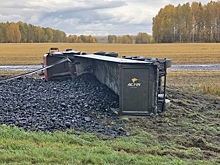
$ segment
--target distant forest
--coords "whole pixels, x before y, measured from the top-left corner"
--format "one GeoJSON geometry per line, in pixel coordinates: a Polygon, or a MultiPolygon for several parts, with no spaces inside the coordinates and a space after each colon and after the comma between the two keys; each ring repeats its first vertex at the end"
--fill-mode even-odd
{"type": "Polygon", "coordinates": [[[96,38],[91,36],[92,35],[87,36],[83,35],[78,36],[76,35],[70,35],[67,37],[66,33],[62,31],[53,29],[48,27],[46,28],[38,26],[36,26],[18,21],[20,22],[15,23],[13,22],[9,23],[9,22],[4,23],[0,23],[0,43],[32,43],[51,42],[72,43],[95,43],[97,42],[96,38]]]}
{"type": "Polygon", "coordinates": [[[174,7],[173,5],[168,5],[161,9],[157,15],[153,19],[153,36],[154,42],[161,43],[187,42],[220,42],[220,1],[216,2],[211,1],[206,5],[203,6],[202,4],[194,1],[191,5],[188,3],[174,7]]]}
{"type": "Polygon", "coordinates": [[[59,30],[55,30],[49,27],[43,28],[45,27],[35,26],[30,24],[24,23],[20,21],[16,23],[12,22],[0,23],[0,43],[31,43],[50,42],[73,43],[95,43],[99,42],[112,43],[135,44],[160,43],[175,43],[180,42],[189,43],[198,42],[203,43],[216,42],[220,42],[220,1],[216,2],[211,1],[207,4],[203,5],[197,2],[193,2],[191,5],[188,3],[181,5],[176,6],[168,5],[163,8],[161,8],[157,15],[153,19],[152,36],[148,35],[147,33],[141,32],[134,36],[130,35],[116,36],[117,35],[99,36],[95,37],[90,35],[81,35],[79,36],[75,35],[71,35],[67,36],[65,32],[59,30]]]}
{"type": "Polygon", "coordinates": [[[12,22],[0,23],[0,43],[38,43],[51,42],[72,43],[95,43],[99,42],[116,43],[131,44],[129,43],[144,44],[149,43],[152,41],[152,37],[150,36],[146,33],[138,33],[136,36],[126,35],[121,36],[111,35],[104,37],[96,37],[89,35],[88,36],[84,35],[76,36],[78,35],[71,35],[67,36],[65,32],[59,30],[55,30],[49,27],[45,28],[44,27],[36,26],[19,21],[19,22],[16,23],[12,22]]]}

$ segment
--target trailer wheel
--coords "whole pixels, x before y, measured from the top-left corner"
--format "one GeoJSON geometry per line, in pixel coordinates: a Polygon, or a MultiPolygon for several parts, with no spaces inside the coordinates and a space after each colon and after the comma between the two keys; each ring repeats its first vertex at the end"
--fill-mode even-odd
{"type": "Polygon", "coordinates": [[[82,52],[81,56],[82,55],[87,55],[89,53],[87,52],[82,52]]]}
{"type": "Polygon", "coordinates": [[[118,57],[118,53],[116,52],[106,52],[105,55],[107,56],[114,57],[118,57]]]}
{"type": "Polygon", "coordinates": [[[94,52],[95,55],[105,55],[106,52],[104,51],[100,51],[98,52],[94,52]]]}

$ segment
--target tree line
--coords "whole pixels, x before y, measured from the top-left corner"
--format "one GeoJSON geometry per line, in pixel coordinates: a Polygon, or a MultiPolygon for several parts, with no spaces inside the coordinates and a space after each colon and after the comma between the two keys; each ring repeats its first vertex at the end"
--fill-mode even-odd
{"type": "Polygon", "coordinates": [[[161,9],[157,15],[153,19],[153,28],[152,26],[153,34],[153,38],[155,42],[162,43],[185,42],[220,42],[220,2],[214,2],[212,1],[207,4],[203,5],[197,2],[193,2],[191,5],[188,3],[174,7],[173,5],[168,5],[161,9]]]}
{"type": "Polygon", "coordinates": [[[83,35],[78,36],[76,35],[71,35],[67,36],[65,32],[59,30],[55,30],[51,28],[47,27],[46,28],[38,26],[35,26],[31,24],[24,23],[20,21],[16,23],[12,22],[0,23],[0,43],[32,43],[51,42],[72,43],[95,43],[97,42],[96,38],[91,36],[92,35],[87,36],[83,35]]]}
{"type": "MultiPolygon", "coordinates": [[[[49,27],[43,28],[45,27],[36,26],[19,21],[19,22],[16,23],[12,22],[0,23],[0,43],[42,43],[51,42],[72,43],[96,43],[98,42],[96,38],[90,35],[86,36],[87,35],[71,35],[67,36],[65,32],[59,30],[55,30],[49,27]]],[[[108,43],[112,43],[133,44],[146,44],[152,42],[152,37],[146,33],[142,32],[139,32],[136,36],[128,35],[119,36],[113,35],[109,35],[107,41],[108,43]]]]}
{"type": "Polygon", "coordinates": [[[152,42],[152,37],[146,33],[140,32],[135,36],[129,35],[118,36],[114,35],[109,35],[108,38],[108,43],[115,43],[130,44],[146,44],[152,42]]]}

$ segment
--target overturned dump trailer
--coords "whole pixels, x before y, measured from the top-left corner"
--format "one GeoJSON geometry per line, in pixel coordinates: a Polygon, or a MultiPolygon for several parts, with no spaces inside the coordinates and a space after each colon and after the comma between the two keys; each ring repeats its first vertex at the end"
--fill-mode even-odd
{"type": "Polygon", "coordinates": [[[80,53],[79,51],[75,51],[71,49],[66,49],[66,51],[61,52],[60,53],[58,48],[50,48],[49,53],[45,54],[43,57],[43,63],[44,67],[52,65],[54,66],[44,70],[44,76],[46,81],[60,80],[62,79],[69,78],[71,77],[71,73],[75,71],[70,67],[72,66],[72,62],[74,62],[74,55],[79,55],[80,53]]]}
{"type": "Polygon", "coordinates": [[[117,94],[119,95],[119,108],[118,113],[121,115],[153,115],[164,111],[166,102],[165,96],[166,86],[166,72],[167,68],[171,66],[171,61],[167,59],[143,58],[145,57],[134,56],[128,57],[124,56],[120,58],[117,58],[118,54],[115,52],[96,52],[93,54],[82,53],[68,49],[67,51],[61,52],[50,52],[44,55],[44,67],[58,62],[54,67],[49,68],[44,70],[45,78],[47,81],[65,78],[69,77],[73,78],[82,74],[86,73],[90,73],[96,76],[97,79],[102,83],[106,85],[111,89],[117,94]],[[64,58],[68,60],[64,62],[59,63],[59,61],[64,58]]]}

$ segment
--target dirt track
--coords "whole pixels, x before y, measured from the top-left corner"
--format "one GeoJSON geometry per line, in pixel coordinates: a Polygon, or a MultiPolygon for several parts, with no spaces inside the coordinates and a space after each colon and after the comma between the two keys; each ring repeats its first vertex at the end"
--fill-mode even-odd
{"type": "MultiPolygon", "coordinates": [[[[171,68],[168,68],[168,70],[176,71],[180,70],[191,71],[220,71],[220,64],[173,64],[171,68]]],[[[41,65],[15,65],[11,66],[8,65],[4,66],[0,66],[0,71],[23,71],[34,70],[38,69],[42,67],[41,65]]]]}
{"type": "Polygon", "coordinates": [[[220,69],[220,64],[186,64],[182,65],[178,64],[173,64],[171,68],[168,69],[170,70],[174,70],[172,71],[178,70],[193,71],[219,71],[220,69]]]}

